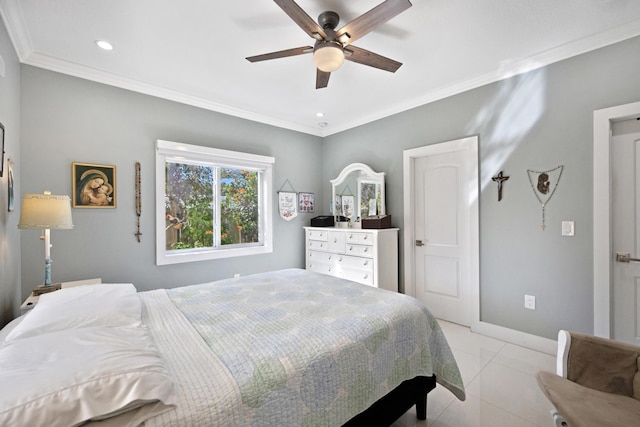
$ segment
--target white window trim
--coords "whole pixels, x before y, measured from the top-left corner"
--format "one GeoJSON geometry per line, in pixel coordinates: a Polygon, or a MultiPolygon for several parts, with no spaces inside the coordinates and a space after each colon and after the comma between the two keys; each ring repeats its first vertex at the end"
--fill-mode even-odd
{"type": "Polygon", "coordinates": [[[269,253],[273,252],[273,165],[276,160],[272,157],[245,153],[162,140],[157,140],[156,146],[156,265],[165,265],[178,263],[200,261],[269,253]],[[263,175],[261,182],[261,207],[265,210],[260,212],[261,227],[263,243],[249,246],[211,249],[207,248],[181,251],[177,253],[170,253],[166,249],[165,216],[165,163],[167,159],[179,159],[198,160],[209,163],[262,171],[263,175]]]}

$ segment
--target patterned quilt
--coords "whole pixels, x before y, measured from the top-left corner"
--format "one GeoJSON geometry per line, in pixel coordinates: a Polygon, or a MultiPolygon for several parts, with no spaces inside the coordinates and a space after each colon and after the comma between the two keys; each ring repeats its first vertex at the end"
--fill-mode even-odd
{"type": "Polygon", "coordinates": [[[424,305],[411,297],[300,269],[290,269],[204,284],[141,293],[145,320],[175,380],[179,403],[177,409],[150,420],[148,426],[340,426],[407,379],[435,374],[437,381],[462,401],[465,397],[463,383],[455,360],[437,322],[424,305]]]}

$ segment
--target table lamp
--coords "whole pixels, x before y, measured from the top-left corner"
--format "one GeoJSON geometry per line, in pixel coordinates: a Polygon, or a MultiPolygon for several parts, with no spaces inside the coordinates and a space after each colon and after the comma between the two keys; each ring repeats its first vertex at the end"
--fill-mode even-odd
{"type": "Polygon", "coordinates": [[[27,194],[23,197],[21,213],[18,228],[21,229],[40,229],[44,230],[44,235],[40,237],[45,240],[45,274],[44,287],[48,287],[52,285],[51,281],[50,232],[51,229],[73,229],[70,200],[69,196],[53,195],[49,192],[45,190],[44,194],[27,194]]]}

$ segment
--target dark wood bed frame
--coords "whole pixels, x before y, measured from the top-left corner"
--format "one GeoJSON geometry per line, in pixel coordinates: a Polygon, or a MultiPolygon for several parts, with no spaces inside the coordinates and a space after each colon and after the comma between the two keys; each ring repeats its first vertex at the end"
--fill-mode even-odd
{"type": "Polygon", "coordinates": [[[428,377],[420,376],[403,382],[389,393],[377,401],[366,410],[353,418],[343,425],[343,427],[388,427],[411,408],[415,404],[418,420],[426,420],[427,404],[427,394],[436,387],[436,382],[435,376],[428,377]]]}

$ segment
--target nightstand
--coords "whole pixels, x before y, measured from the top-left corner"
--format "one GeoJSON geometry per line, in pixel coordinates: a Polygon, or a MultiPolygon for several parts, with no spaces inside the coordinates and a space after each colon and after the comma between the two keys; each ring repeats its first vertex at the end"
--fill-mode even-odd
{"type": "Polygon", "coordinates": [[[34,307],[37,303],[39,299],[39,296],[35,296],[31,293],[30,295],[22,304],[20,308],[21,312],[21,314],[25,314],[26,313],[34,307]]]}
{"type": "MultiPolygon", "coordinates": [[[[96,279],[77,280],[79,281],[63,282],[61,284],[61,288],[67,288],[84,285],[100,284],[102,283],[101,278],[94,278],[96,279]]],[[[38,301],[40,296],[35,296],[32,292],[22,304],[20,308],[21,310],[21,314],[25,314],[30,310],[36,305],[38,301]]]]}

